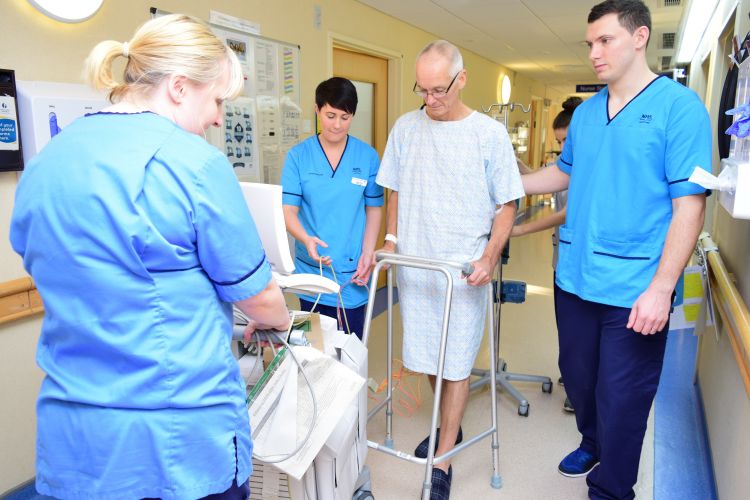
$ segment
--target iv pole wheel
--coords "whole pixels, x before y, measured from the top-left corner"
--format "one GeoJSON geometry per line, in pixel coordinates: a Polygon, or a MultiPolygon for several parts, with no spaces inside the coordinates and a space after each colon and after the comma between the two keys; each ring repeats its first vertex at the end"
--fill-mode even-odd
{"type": "Polygon", "coordinates": [[[527,404],[525,405],[519,405],[518,410],[518,415],[525,417],[528,417],[529,413],[529,405],[527,404]]]}

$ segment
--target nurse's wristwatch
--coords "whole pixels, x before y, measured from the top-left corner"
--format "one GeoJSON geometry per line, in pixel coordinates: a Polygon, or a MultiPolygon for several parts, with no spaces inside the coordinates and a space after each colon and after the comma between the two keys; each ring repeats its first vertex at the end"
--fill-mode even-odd
{"type": "Polygon", "coordinates": [[[386,234],[384,240],[387,242],[391,242],[395,245],[399,244],[398,243],[398,239],[395,235],[391,234],[386,234]]]}

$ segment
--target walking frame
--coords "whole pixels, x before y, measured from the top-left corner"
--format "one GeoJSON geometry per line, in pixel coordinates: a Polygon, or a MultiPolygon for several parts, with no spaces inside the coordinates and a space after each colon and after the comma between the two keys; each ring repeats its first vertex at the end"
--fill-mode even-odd
{"type": "MultiPolygon", "coordinates": [[[[422,488],[422,500],[429,500],[432,485],[431,481],[434,465],[445,461],[488,436],[491,436],[492,464],[491,487],[498,489],[503,485],[499,471],[499,447],[497,417],[497,376],[495,336],[491,331],[495,324],[495,313],[492,282],[486,285],[488,297],[488,311],[490,366],[487,376],[490,385],[491,405],[491,427],[442,455],[434,456],[444,368],[453,285],[453,277],[450,270],[460,269],[466,271],[469,264],[382,252],[378,252],[371,282],[376,283],[377,277],[384,266],[390,266],[387,270],[387,392],[384,400],[368,413],[368,422],[385,407],[386,423],[386,435],[383,445],[368,440],[368,447],[400,459],[425,466],[425,476],[422,488]],[[440,272],[446,279],[446,287],[438,362],[428,448],[426,459],[418,458],[408,453],[394,449],[392,433],[393,403],[392,363],[393,359],[393,271],[395,266],[409,267],[440,272]]],[[[363,342],[367,346],[369,338],[376,290],[376,286],[370,286],[369,299],[366,311],[363,338],[363,342]]]]}

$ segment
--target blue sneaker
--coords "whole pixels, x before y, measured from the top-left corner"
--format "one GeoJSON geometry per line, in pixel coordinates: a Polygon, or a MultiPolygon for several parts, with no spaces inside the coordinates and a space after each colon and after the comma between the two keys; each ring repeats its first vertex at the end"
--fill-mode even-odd
{"type": "Polygon", "coordinates": [[[563,475],[567,477],[579,477],[587,475],[599,462],[598,458],[581,448],[580,447],[566,456],[560,463],[557,470],[563,475]]]}

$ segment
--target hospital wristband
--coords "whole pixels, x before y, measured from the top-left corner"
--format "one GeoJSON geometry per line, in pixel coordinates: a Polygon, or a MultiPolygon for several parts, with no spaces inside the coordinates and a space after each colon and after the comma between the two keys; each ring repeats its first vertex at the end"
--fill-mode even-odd
{"type": "Polygon", "coordinates": [[[389,241],[395,244],[396,246],[398,243],[398,239],[395,235],[391,234],[386,234],[384,239],[385,239],[386,242],[390,242],[389,241]]]}

